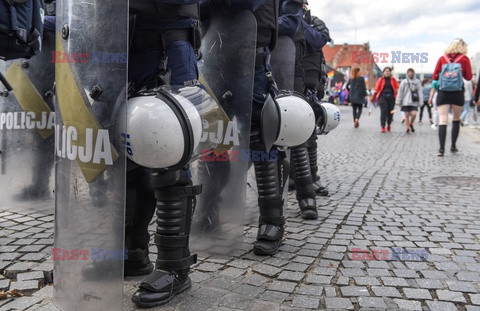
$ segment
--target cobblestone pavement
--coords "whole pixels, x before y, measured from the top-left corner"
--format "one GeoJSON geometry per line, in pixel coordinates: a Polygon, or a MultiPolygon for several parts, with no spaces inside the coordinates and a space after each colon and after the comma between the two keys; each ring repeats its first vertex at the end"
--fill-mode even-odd
{"type": "MultiPolygon", "coordinates": [[[[287,220],[285,240],[280,252],[272,257],[257,257],[251,251],[256,233],[255,222],[245,228],[245,244],[234,259],[201,258],[191,274],[194,284],[191,290],[175,298],[168,305],[153,310],[179,311],[184,310],[303,310],[314,309],[363,310],[480,310],[480,197],[477,192],[480,187],[480,130],[462,128],[458,145],[460,154],[446,153],[444,158],[437,158],[435,154],[438,147],[437,133],[426,124],[417,124],[415,133],[407,135],[399,121],[400,115],[396,114],[392,134],[380,134],[378,109],[370,116],[366,113],[362,116],[360,128],[354,130],[349,107],[342,107],[343,119],[339,129],[319,139],[320,158],[326,164],[321,175],[331,194],[329,198],[319,197],[317,201],[320,217],[314,221],[301,220],[294,195],[290,193],[286,212],[287,220]],[[376,251],[387,260],[367,260],[368,254],[360,254],[359,250],[376,251]],[[424,256],[405,255],[405,250],[424,256]]],[[[0,290],[19,286],[32,296],[0,301],[0,310],[55,310],[51,300],[51,285],[36,291],[51,279],[51,262],[47,260],[52,242],[53,215],[40,214],[27,215],[8,211],[0,215],[0,290]]],[[[129,298],[142,278],[128,278],[125,283],[124,310],[137,310],[129,298]]],[[[251,211],[256,202],[254,182],[248,190],[248,204],[251,211]]]]}

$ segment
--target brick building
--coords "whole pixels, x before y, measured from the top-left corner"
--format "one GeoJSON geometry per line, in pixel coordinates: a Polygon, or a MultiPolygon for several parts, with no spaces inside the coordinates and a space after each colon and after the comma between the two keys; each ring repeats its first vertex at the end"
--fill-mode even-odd
{"type": "Polygon", "coordinates": [[[327,64],[333,68],[347,75],[352,69],[357,67],[361,69],[361,75],[368,78],[367,86],[369,89],[374,88],[376,80],[381,74],[380,68],[376,64],[373,59],[369,44],[366,43],[362,45],[351,45],[347,44],[330,46],[326,45],[323,50],[327,64]]]}

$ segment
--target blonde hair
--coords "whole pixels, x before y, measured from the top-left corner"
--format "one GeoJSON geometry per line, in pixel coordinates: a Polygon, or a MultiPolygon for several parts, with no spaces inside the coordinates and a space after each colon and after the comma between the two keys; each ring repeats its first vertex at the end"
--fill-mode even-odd
{"type": "Polygon", "coordinates": [[[468,45],[461,39],[455,39],[448,47],[445,51],[445,54],[458,54],[456,53],[464,54],[468,54],[468,45]]]}

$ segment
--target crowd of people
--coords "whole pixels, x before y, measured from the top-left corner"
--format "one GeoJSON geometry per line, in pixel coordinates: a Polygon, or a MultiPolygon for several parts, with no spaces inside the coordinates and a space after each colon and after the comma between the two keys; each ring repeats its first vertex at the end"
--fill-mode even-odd
{"type": "Polygon", "coordinates": [[[424,117],[424,111],[427,110],[429,121],[433,129],[438,130],[439,142],[438,156],[443,156],[445,152],[445,147],[449,114],[452,113],[451,145],[449,150],[453,153],[458,152],[457,141],[461,126],[468,125],[470,112],[474,108],[473,118],[477,123],[477,107],[479,103],[479,86],[480,80],[474,85],[471,65],[468,56],[468,45],[461,39],[455,39],[445,51],[443,56],[439,58],[433,73],[432,79],[426,78],[421,81],[417,78],[414,69],[408,68],[406,78],[399,82],[392,74],[392,67],[384,67],[382,76],[377,80],[373,93],[369,99],[364,79],[360,74],[360,68],[354,68],[346,87],[348,94],[346,101],[352,106],[354,128],[358,127],[363,105],[368,101],[379,106],[381,111],[380,118],[381,133],[391,132],[391,126],[395,112],[399,109],[402,115],[402,122],[405,126],[405,132],[408,134],[416,132],[414,126],[419,110],[420,112],[418,123],[422,124],[424,117]]]}

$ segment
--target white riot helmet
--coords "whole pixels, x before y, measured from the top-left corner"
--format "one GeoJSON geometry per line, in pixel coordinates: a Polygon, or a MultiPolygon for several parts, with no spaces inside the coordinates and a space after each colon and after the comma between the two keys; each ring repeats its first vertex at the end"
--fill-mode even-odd
{"type": "MultiPolygon", "coordinates": [[[[277,96],[275,100],[268,98],[264,106],[262,113],[262,126],[263,136],[274,137],[273,142],[274,145],[285,147],[292,147],[300,145],[306,142],[311,136],[315,129],[315,117],[314,112],[307,100],[303,95],[293,92],[282,91],[280,95],[277,96]],[[267,131],[269,135],[265,135],[267,131]]],[[[269,144],[265,142],[268,148],[269,144]]]]}
{"type": "Polygon", "coordinates": [[[121,119],[121,131],[126,148],[127,157],[137,164],[150,168],[176,168],[184,166],[198,156],[203,149],[212,149],[216,147],[209,141],[201,142],[203,127],[202,123],[203,113],[216,114],[217,103],[202,89],[198,87],[183,87],[174,92],[162,90],[155,94],[130,98],[125,106],[121,108],[119,115],[121,119]]]}
{"type": "Polygon", "coordinates": [[[338,107],[333,104],[327,102],[323,102],[318,104],[321,107],[322,113],[317,123],[318,129],[318,134],[327,134],[339,126],[341,115],[338,107]]]}

